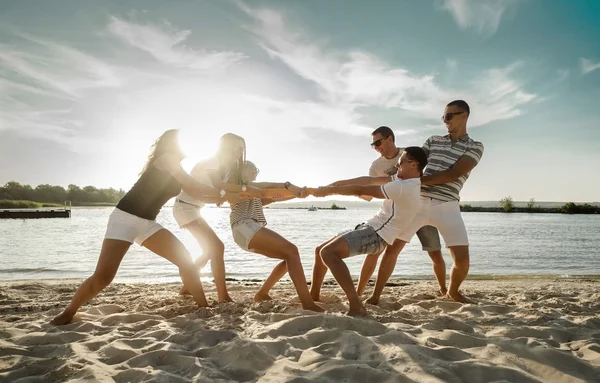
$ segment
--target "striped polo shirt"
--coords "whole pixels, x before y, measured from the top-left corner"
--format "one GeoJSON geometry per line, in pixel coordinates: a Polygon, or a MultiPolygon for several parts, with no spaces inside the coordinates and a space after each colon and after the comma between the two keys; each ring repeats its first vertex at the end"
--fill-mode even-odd
{"type": "MultiPolygon", "coordinates": [[[[467,135],[460,138],[455,142],[451,141],[450,135],[443,136],[430,136],[422,146],[428,156],[428,163],[424,171],[424,176],[429,176],[448,169],[454,165],[461,157],[465,156],[477,163],[479,162],[483,154],[484,148],[482,143],[472,139],[467,135]]],[[[433,185],[422,185],[421,190],[421,196],[444,201],[460,201],[460,191],[471,173],[470,172],[455,180],[445,184],[433,185]]]]}
{"type": "Polygon", "coordinates": [[[259,198],[252,198],[247,200],[243,201],[231,206],[230,221],[231,226],[240,221],[248,219],[253,220],[259,223],[266,225],[267,223],[265,216],[264,216],[262,200],[259,198]]]}

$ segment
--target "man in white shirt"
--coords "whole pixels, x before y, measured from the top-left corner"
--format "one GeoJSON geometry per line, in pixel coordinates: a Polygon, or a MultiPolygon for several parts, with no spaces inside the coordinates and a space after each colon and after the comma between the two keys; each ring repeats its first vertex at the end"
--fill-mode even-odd
{"type": "MultiPolygon", "coordinates": [[[[369,177],[383,177],[392,175],[396,173],[396,166],[402,153],[402,148],[396,146],[394,132],[388,126],[380,126],[372,132],[372,141],[371,145],[381,156],[373,161],[369,170],[369,177]]],[[[421,243],[423,251],[427,251],[432,261],[433,270],[439,285],[439,291],[442,296],[446,295],[447,291],[446,286],[446,266],[442,255],[440,238],[437,228],[429,225],[421,228],[416,233],[421,243]]],[[[361,271],[357,288],[358,295],[361,296],[364,292],[368,283],[376,268],[378,259],[382,252],[370,254],[365,258],[361,271]]],[[[364,200],[371,201],[373,197],[367,196],[361,196],[364,200]]]]}
{"type": "Polygon", "coordinates": [[[354,285],[349,271],[342,259],[355,255],[371,253],[380,253],[387,245],[392,244],[414,219],[419,209],[421,184],[420,178],[427,163],[425,151],[419,147],[407,147],[403,152],[398,163],[396,176],[389,176],[376,178],[366,177],[337,182],[335,186],[321,187],[310,191],[314,196],[321,197],[334,194],[362,196],[368,196],[384,199],[381,210],[374,216],[366,222],[358,225],[352,230],[341,233],[317,247],[312,277],[311,292],[313,300],[318,301],[320,297],[320,290],[328,267],[350,301],[348,315],[366,315],[366,310],[360,300],[354,285]],[[367,178],[370,186],[361,185],[362,178],[367,178]]]}

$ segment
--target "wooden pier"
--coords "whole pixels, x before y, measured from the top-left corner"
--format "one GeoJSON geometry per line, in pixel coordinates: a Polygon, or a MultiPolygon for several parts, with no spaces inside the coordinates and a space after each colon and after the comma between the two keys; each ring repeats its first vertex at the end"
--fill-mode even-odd
{"type": "Polygon", "coordinates": [[[71,218],[71,201],[66,201],[64,208],[47,208],[25,209],[0,209],[0,219],[30,219],[53,218],[71,218]]]}

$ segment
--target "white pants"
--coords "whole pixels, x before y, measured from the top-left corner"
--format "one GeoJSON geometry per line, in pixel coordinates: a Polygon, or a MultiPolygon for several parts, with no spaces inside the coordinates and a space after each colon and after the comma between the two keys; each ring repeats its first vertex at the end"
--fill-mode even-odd
{"type": "Polygon", "coordinates": [[[195,206],[187,203],[176,201],[173,206],[173,215],[180,228],[182,228],[192,222],[201,218],[200,211],[200,207],[195,206]]]}
{"type": "Polygon", "coordinates": [[[252,219],[246,219],[235,223],[232,227],[232,232],[234,241],[238,246],[244,250],[254,252],[254,249],[249,249],[249,244],[251,240],[257,232],[265,226],[265,224],[256,221],[252,219]]]}
{"type": "Polygon", "coordinates": [[[136,243],[140,245],[147,239],[164,227],[153,220],[147,220],[128,213],[117,208],[116,207],[109,217],[109,219],[104,239],[112,239],[126,241],[130,243],[136,243]]]}
{"type": "Polygon", "coordinates": [[[430,225],[436,227],[444,240],[446,247],[465,246],[469,245],[467,233],[465,225],[461,215],[459,201],[443,201],[425,197],[421,197],[421,206],[417,215],[409,225],[399,234],[398,239],[409,242],[419,229],[425,226],[430,225]]]}

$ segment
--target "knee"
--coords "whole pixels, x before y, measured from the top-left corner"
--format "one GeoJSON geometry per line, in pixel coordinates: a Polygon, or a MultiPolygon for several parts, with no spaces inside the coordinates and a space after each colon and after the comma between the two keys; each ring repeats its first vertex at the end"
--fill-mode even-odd
{"type": "Polygon", "coordinates": [[[291,243],[286,244],[288,245],[283,246],[280,250],[285,260],[295,260],[300,258],[299,253],[297,246],[291,243]]]}
{"type": "Polygon", "coordinates": [[[322,244],[318,246],[315,249],[315,258],[318,259],[320,258],[320,255],[322,250],[324,246],[324,244],[322,244]]]}
{"type": "Polygon", "coordinates": [[[445,262],[441,253],[442,252],[433,252],[429,253],[431,260],[434,265],[444,264],[445,262]]]}
{"type": "Polygon", "coordinates": [[[92,279],[95,285],[101,289],[102,289],[108,286],[113,280],[115,276],[114,274],[93,274],[92,279]]]}
{"type": "Polygon", "coordinates": [[[334,247],[329,245],[327,245],[322,248],[320,252],[320,256],[323,262],[327,265],[328,265],[338,257],[337,252],[336,252],[334,247]]]}
{"type": "Polygon", "coordinates": [[[224,244],[221,240],[217,240],[219,241],[215,241],[212,245],[213,252],[215,256],[219,258],[223,258],[224,256],[225,245],[224,244]]]}

